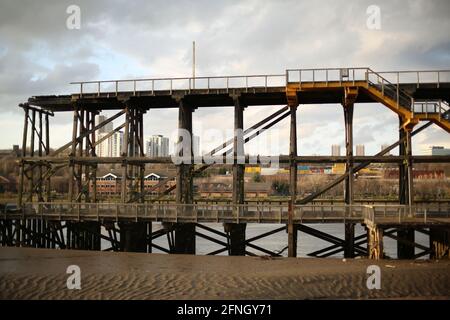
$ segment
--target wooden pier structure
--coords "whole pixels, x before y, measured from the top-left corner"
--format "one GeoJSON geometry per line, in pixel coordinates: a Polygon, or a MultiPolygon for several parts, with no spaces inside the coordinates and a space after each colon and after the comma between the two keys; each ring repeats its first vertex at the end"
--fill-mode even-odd
{"type": "MultiPolygon", "coordinates": [[[[450,156],[415,156],[412,152],[412,138],[433,124],[450,133],[450,70],[377,72],[368,68],[288,69],[284,74],[213,77],[140,79],[75,82],[78,88],[75,94],[52,96],[33,96],[20,106],[25,112],[17,212],[0,213],[0,244],[6,246],[25,246],[70,249],[101,250],[101,239],[111,245],[104,250],[152,252],[152,248],[169,253],[195,254],[197,236],[224,247],[209,254],[254,255],[248,247],[274,257],[282,254],[256,245],[255,241],[279,232],[286,232],[288,257],[296,257],[299,233],[303,232],[328,242],[330,246],[309,254],[323,258],[343,251],[345,257],[367,256],[376,259],[384,258],[383,237],[397,240],[398,258],[411,259],[428,255],[433,258],[449,257],[450,219],[450,202],[419,202],[414,199],[413,163],[449,163],[450,156]],[[151,158],[144,155],[144,116],[149,109],[178,108],[178,128],[192,136],[192,114],[196,109],[208,107],[233,107],[235,136],[201,157],[193,157],[192,143],[176,155],[183,160],[176,164],[176,185],[162,192],[161,196],[175,189],[175,203],[149,200],[144,184],[144,165],[154,163],[172,163],[174,158],[151,158]],[[260,155],[251,159],[244,152],[244,145],[285,118],[290,118],[290,150],[276,158],[278,162],[288,165],[290,172],[290,200],[285,202],[252,202],[245,199],[244,169],[251,160],[261,164],[268,158],[260,155]],[[297,150],[297,112],[303,104],[342,104],[345,127],[345,156],[306,156],[297,150]],[[399,116],[399,140],[373,156],[353,156],[353,112],[356,103],[381,103],[399,116]],[[399,167],[399,193],[397,203],[365,203],[354,199],[354,181],[356,173],[372,163],[396,163],[399,167]],[[215,164],[210,159],[225,164],[231,157],[233,165],[233,191],[231,201],[226,203],[201,202],[194,199],[193,178],[215,164]],[[297,187],[297,166],[301,163],[345,163],[345,172],[313,194],[299,199],[297,187]],[[97,201],[96,180],[97,166],[103,164],[121,164],[121,203],[104,203],[97,201]],[[71,112],[73,116],[72,139],[53,152],[50,148],[50,119],[61,112],[71,112]],[[121,157],[97,157],[96,146],[120,129],[125,133],[121,157]],[[51,176],[63,167],[70,167],[67,199],[63,202],[55,202],[51,194],[51,176]],[[244,128],[244,116],[246,107],[279,105],[280,109],[248,128],[244,128]],[[312,223],[341,223],[345,229],[344,240],[311,227],[312,223]],[[344,198],[341,203],[317,201],[319,196],[343,182],[345,186],[344,198]],[[246,238],[246,226],[251,223],[270,223],[280,225],[275,230],[250,238],[246,238]],[[124,122],[107,135],[96,141],[96,131],[118,118],[124,118],[124,122]],[[414,242],[415,231],[429,236],[430,246],[424,246],[414,242]],[[103,110],[117,110],[113,116],[97,125],[95,119],[103,110]],[[361,235],[355,235],[355,224],[363,224],[367,232],[361,235]],[[153,240],[167,236],[167,247],[158,246],[153,240]],[[223,223],[224,232],[211,228],[208,223],[223,223]],[[163,228],[153,232],[152,223],[161,223],[163,228]],[[399,146],[399,156],[386,155],[399,146]],[[65,150],[70,150],[69,156],[61,156],[65,150]]],[[[157,190],[164,181],[150,190],[157,190]]]]}

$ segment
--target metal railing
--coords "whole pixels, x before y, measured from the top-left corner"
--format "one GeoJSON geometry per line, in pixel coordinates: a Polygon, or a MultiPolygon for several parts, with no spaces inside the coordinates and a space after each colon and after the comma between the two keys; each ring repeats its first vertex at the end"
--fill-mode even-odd
{"type": "Polygon", "coordinates": [[[384,98],[386,96],[396,102],[397,107],[401,106],[410,109],[413,97],[400,88],[400,82],[393,83],[378,73],[366,67],[357,67],[355,68],[330,68],[308,69],[290,69],[286,70],[286,80],[287,84],[298,83],[301,89],[304,82],[311,82],[313,87],[318,83],[326,86],[333,82],[337,82],[341,85],[344,83],[350,83],[354,85],[358,82],[365,82],[367,87],[371,86],[377,88],[384,98]]]}
{"type": "Polygon", "coordinates": [[[418,89],[421,84],[430,84],[435,85],[438,89],[442,83],[450,83],[450,70],[442,70],[418,70],[396,71],[387,71],[377,72],[378,74],[382,74],[385,78],[390,79],[391,82],[402,83],[408,83],[415,84],[418,89]]]}
{"type": "Polygon", "coordinates": [[[438,114],[439,118],[443,118],[449,120],[450,118],[450,114],[449,113],[450,107],[446,102],[441,100],[435,101],[430,101],[426,100],[428,101],[414,101],[413,106],[413,110],[411,110],[415,113],[421,113],[426,115],[429,114],[438,114]]]}
{"type": "MultiPolygon", "coordinates": [[[[283,223],[288,222],[288,204],[267,204],[263,203],[241,204],[186,204],[164,203],[124,203],[41,203],[28,203],[24,204],[21,212],[17,214],[23,218],[38,217],[45,219],[68,220],[99,220],[104,219],[117,220],[121,219],[161,221],[170,222],[228,222],[283,223]]],[[[362,205],[347,206],[340,204],[314,204],[312,205],[296,205],[293,212],[294,220],[300,222],[304,220],[323,220],[362,219],[362,205]]]]}
{"type": "Polygon", "coordinates": [[[119,92],[133,92],[134,96],[139,91],[147,91],[153,95],[157,91],[168,91],[171,93],[175,90],[184,90],[190,92],[194,90],[208,90],[206,91],[223,90],[227,91],[238,88],[247,90],[257,88],[264,88],[266,92],[268,87],[285,86],[285,74],[268,74],[264,75],[221,76],[203,77],[185,77],[163,78],[133,79],[101,80],[92,81],[70,82],[79,86],[79,91],[80,95],[93,93],[99,96],[103,93],[111,93],[117,96],[119,92]]]}
{"type": "Polygon", "coordinates": [[[319,204],[307,204],[305,205],[296,205],[293,207],[294,211],[293,213],[294,221],[302,222],[305,221],[312,221],[316,220],[325,222],[328,221],[336,221],[357,220],[362,220],[363,216],[362,212],[365,205],[358,204],[354,205],[338,204],[325,205],[319,204]]]}
{"type": "MultiPolygon", "coordinates": [[[[139,203],[53,203],[42,202],[38,203],[26,203],[19,212],[11,214],[3,214],[3,218],[19,218],[23,219],[36,218],[55,220],[112,220],[117,221],[123,219],[138,221],[143,220],[165,222],[206,222],[287,223],[289,215],[288,205],[260,204],[211,204],[139,203]]],[[[295,223],[310,222],[331,222],[351,220],[362,222],[365,218],[375,222],[379,220],[400,223],[409,219],[450,218],[450,204],[432,204],[411,206],[403,205],[372,205],[318,204],[294,205],[293,210],[293,219],[295,223]]]]}
{"type": "Polygon", "coordinates": [[[313,87],[318,83],[327,85],[332,82],[347,83],[365,82],[366,86],[376,88],[384,97],[388,97],[396,102],[397,107],[403,107],[412,111],[414,105],[412,96],[400,88],[400,84],[413,83],[419,88],[421,84],[434,84],[439,88],[443,82],[450,83],[450,70],[393,71],[376,72],[367,67],[352,67],[348,68],[323,68],[301,69],[287,69],[285,74],[273,74],[201,77],[185,77],[163,78],[102,80],[90,81],[70,82],[79,86],[79,94],[93,94],[99,96],[103,94],[116,96],[121,92],[132,92],[134,96],[139,92],[155,95],[155,91],[168,91],[171,95],[174,90],[180,90],[190,93],[196,90],[203,90],[207,93],[218,92],[227,92],[231,89],[240,89],[247,92],[257,88],[267,92],[269,87],[283,87],[289,84],[298,83],[301,89],[303,83],[312,83],[313,87]]]}
{"type": "Polygon", "coordinates": [[[383,97],[386,96],[396,102],[397,109],[401,106],[410,110],[412,107],[413,97],[406,92],[400,88],[400,83],[398,79],[394,83],[382,76],[378,73],[368,68],[367,73],[367,84],[377,88],[381,92],[383,97]]]}
{"type": "MultiPolygon", "coordinates": [[[[369,220],[373,223],[417,223],[424,223],[431,222],[436,223],[443,222],[444,219],[450,219],[450,205],[438,205],[428,204],[427,206],[419,205],[421,206],[415,205],[411,206],[405,205],[386,205],[382,206],[376,205],[370,205],[364,206],[362,213],[365,220],[369,220]]],[[[446,220],[446,224],[450,222],[450,220],[446,220]]]]}
{"type": "Polygon", "coordinates": [[[367,81],[366,75],[369,68],[365,67],[358,67],[354,68],[324,68],[302,69],[286,69],[286,83],[299,83],[301,88],[302,82],[322,83],[339,82],[339,83],[348,82],[367,81]]]}

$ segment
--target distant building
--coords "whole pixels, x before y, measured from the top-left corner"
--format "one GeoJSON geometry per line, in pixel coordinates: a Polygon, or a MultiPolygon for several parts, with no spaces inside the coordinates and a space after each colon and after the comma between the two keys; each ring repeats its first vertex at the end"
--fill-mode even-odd
{"type": "MultiPolygon", "coordinates": [[[[123,142],[123,138],[124,132],[118,131],[113,134],[105,140],[96,146],[96,153],[98,157],[120,157],[121,155],[123,142]]],[[[110,133],[104,132],[97,134],[97,141],[98,141],[110,133]]]]}
{"type": "Polygon", "coordinates": [[[442,155],[450,155],[450,150],[449,148],[445,148],[442,146],[432,146],[431,149],[431,155],[435,156],[442,155]]]}
{"type": "Polygon", "coordinates": [[[356,156],[365,156],[365,146],[362,144],[358,145],[356,145],[356,156]]]}
{"type": "MultiPolygon", "coordinates": [[[[107,124],[100,128],[99,128],[97,132],[100,133],[107,133],[113,131],[113,123],[112,121],[107,124]]],[[[107,117],[103,115],[99,115],[97,118],[97,120],[96,125],[97,125],[107,120],[108,119],[107,117]]]]}
{"type": "MultiPolygon", "coordinates": [[[[196,192],[200,197],[205,198],[232,198],[232,185],[230,184],[219,182],[208,182],[206,183],[201,183],[195,186],[196,192]]],[[[270,183],[260,183],[248,182],[244,191],[246,198],[264,198],[268,196],[272,192],[270,183]]]]}
{"type": "Polygon", "coordinates": [[[161,135],[154,135],[147,138],[145,143],[146,151],[146,155],[149,157],[165,157],[169,156],[169,138],[165,137],[161,135]]]}
{"type": "MultiPolygon", "coordinates": [[[[96,153],[98,157],[120,157],[122,152],[123,138],[124,133],[120,131],[114,133],[96,146],[96,153]]],[[[113,123],[112,121],[107,124],[99,129],[96,134],[96,141],[99,141],[106,136],[111,133],[114,129],[113,123]]],[[[108,118],[102,115],[97,117],[97,125],[102,122],[104,122],[108,118]]]]}
{"type": "Polygon", "coordinates": [[[344,163],[334,163],[332,167],[332,174],[341,174],[345,173],[346,169],[346,164],[344,163]]]}
{"type": "MultiPolygon", "coordinates": [[[[382,151],[390,146],[391,145],[386,144],[382,144],[381,146],[381,150],[379,151],[382,151]]],[[[391,156],[391,153],[389,152],[388,151],[387,153],[383,155],[387,156],[391,156]]]]}
{"type": "Polygon", "coordinates": [[[13,148],[11,149],[1,149],[0,152],[0,158],[11,156],[14,157],[19,157],[21,154],[21,150],[18,145],[13,145],[13,148]]]}
{"type": "MultiPolygon", "coordinates": [[[[99,157],[108,157],[109,155],[109,146],[108,139],[100,143],[96,146],[96,155],[99,157]]],[[[100,132],[96,134],[96,141],[99,141],[107,135],[109,133],[102,132],[100,132]]]]}
{"type": "MultiPolygon", "coordinates": [[[[416,179],[420,180],[435,179],[445,179],[445,174],[444,170],[413,170],[413,178],[416,179]]],[[[385,170],[384,173],[384,178],[387,179],[398,179],[399,175],[399,170],[397,169],[391,169],[389,170],[385,170]]]]}
{"type": "MultiPolygon", "coordinates": [[[[121,193],[121,186],[122,182],[121,177],[111,172],[96,178],[96,184],[97,194],[101,196],[118,195],[121,193]]],[[[167,179],[167,176],[160,173],[153,172],[144,176],[144,186],[145,190],[149,190],[161,181],[167,179]]],[[[174,183],[173,178],[162,185],[159,189],[152,192],[149,194],[155,194],[159,191],[160,192],[165,190],[171,187],[174,183]]],[[[90,186],[91,190],[93,190],[93,184],[91,181],[90,186]]]]}
{"type": "Polygon", "coordinates": [[[261,173],[261,167],[259,166],[246,166],[245,169],[245,173],[250,174],[261,173]]]}
{"type": "Polygon", "coordinates": [[[122,152],[123,143],[123,139],[124,133],[120,131],[118,131],[113,134],[109,139],[109,145],[110,153],[109,153],[111,157],[120,157],[122,152]]]}
{"type": "Polygon", "coordinates": [[[332,145],[332,156],[340,156],[340,145],[332,145]]]}
{"type": "MultiPolygon", "coordinates": [[[[113,195],[120,194],[121,190],[121,178],[116,175],[112,173],[109,173],[101,177],[97,177],[96,180],[96,186],[97,194],[100,195],[113,195]]],[[[90,185],[91,191],[93,187],[93,186],[91,181],[90,185]]]]}

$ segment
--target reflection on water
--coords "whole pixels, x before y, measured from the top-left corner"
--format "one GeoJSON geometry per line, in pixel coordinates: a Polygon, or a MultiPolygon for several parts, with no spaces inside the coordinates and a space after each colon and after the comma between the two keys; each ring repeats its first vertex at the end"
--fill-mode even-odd
{"type": "MultiPolygon", "coordinates": [[[[298,236],[297,257],[308,257],[307,254],[327,247],[334,244],[299,231],[298,236]]],[[[281,256],[287,256],[287,232],[283,230],[276,233],[252,242],[254,244],[263,248],[277,253],[281,251],[281,256]]],[[[283,225],[277,224],[249,223],[246,229],[246,240],[279,228],[283,225]]],[[[304,224],[310,227],[329,234],[340,239],[344,239],[344,224],[330,223],[324,224],[304,224]]],[[[196,253],[199,255],[204,255],[223,248],[222,246],[200,237],[196,237],[196,253]]],[[[385,236],[383,240],[385,254],[391,258],[397,258],[397,241],[385,236]]],[[[428,248],[429,244],[429,240],[427,236],[416,231],[415,234],[415,242],[428,248]]],[[[203,229],[197,228],[197,232],[199,232],[226,243],[226,239],[203,229]]],[[[168,249],[167,236],[161,236],[153,241],[155,244],[168,249]]],[[[223,233],[224,231],[222,223],[208,223],[208,227],[223,233]]],[[[359,224],[355,224],[355,237],[364,234],[366,230],[359,224]]],[[[102,238],[101,243],[101,249],[104,250],[110,247],[110,243],[106,240],[102,238]]],[[[247,246],[246,250],[259,255],[265,255],[265,253],[254,249],[247,246]]],[[[152,226],[153,232],[162,228],[161,223],[153,223],[152,226]]],[[[343,257],[343,251],[330,256],[336,258],[343,257]]],[[[153,247],[153,253],[164,253],[153,247]]],[[[106,230],[102,227],[102,234],[108,236],[106,230]]],[[[223,251],[220,255],[228,255],[227,251],[223,251]]],[[[120,240],[120,234],[117,232],[117,240],[120,240]]],[[[63,233],[66,239],[66,231],[64,228],[63,233]]],[[[365,248],[367,243],[359,245],[365,248]]],[[[422,250],[416,248],[416,254],[422,250]]],[[[429,258],[426,254],[422,259],[429,258]]]]}
{"type": "MultiPolygon", "coordinates": [[[[308,253],[328,247],[331,243],[304,233],[299,231],[298,236],[298,240],[297,257],[307,257],[308,253]]],[[[287,234],[285,230],[279,232],[253,242],[255,244],[266,249],[277,252],[283,250],[287,245],[287,234]]],[[[327,233],[344,240],[344,224],[330,224],[308,224],[308,226],[323,232],[327,233]]],[[[280,227],[280,224],[247,224],[246,235],[246,239],[262,234],[280,227]]],[[[198,237],[196,238],[197,250],[197,254],[203,255],[222,248],[223,247],[205,239],[198,237]]],[[[392,258],[397,258],[397,245],[396,241],[388,237],[384,237],[384,249],[386,254],[392,258]]],[[[415,241],[420,244],[428,247],[428,238],[422,233],[415,232],[415,241]]],[[[167,248],[167,240],[165,236],[154,240],[154,243],[167,248]]],[[[365,229],[358,223],[355,227],[355,237],[365,233],[365,229]]],[[[223,233],[223,227],[221,223],[212,223],[207,226],[223,233]]],[[[217,238],[222,241],[226,242],[226,240],[205,230],[197,230],[206,235],[217,238]]],[[[265,254],[252,248],[247,247],[248,251],[253,252],[259,255],[265,254]]],[[[153,223],[153,231],[161,228],[160,224],[153,223]]],[[[330,256],[333,257],[343,257],[343,252],[330,256]]],[[[281,254],[287,257],[287,249],[281,254]]],[[[162,252],[154,248],[152,252],[162,252]]],[[[416,254],[421,250],[416,249],[416,254]]],[[[366,247],[366,243],[360,246],[366,247]]],[[[227,255],[226,251],[221,255],[227,255]]]]}

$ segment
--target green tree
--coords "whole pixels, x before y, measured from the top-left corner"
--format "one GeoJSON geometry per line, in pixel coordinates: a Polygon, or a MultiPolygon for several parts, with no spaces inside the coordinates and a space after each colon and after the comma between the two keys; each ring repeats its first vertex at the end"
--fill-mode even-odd
{"type": "Polygon", "coordinates": [[[263,179],[260,173],[259,172],[255,172],[252,178],[253,183],[254,182],[262,182],[263,180],[263,179]]]}
{"type": "Polygon", "coordinates": [[[282,196],[288,196],[289,194],[289,185],[287,182],[281,181],[274,181],[271,187],[275,194],[275,195],[282,196]]]}

